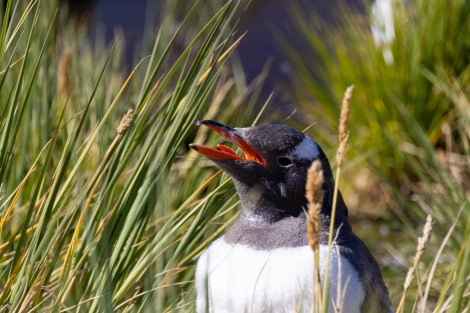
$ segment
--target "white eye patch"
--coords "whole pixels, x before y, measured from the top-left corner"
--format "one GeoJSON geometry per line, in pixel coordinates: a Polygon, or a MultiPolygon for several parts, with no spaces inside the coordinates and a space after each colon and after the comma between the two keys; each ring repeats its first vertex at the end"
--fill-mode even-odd
{"type": "Polygon", "coordinates": [[[289,155],[291,157],[298,160],[302,159],[306,159],[311,160],[318,158],[320,153],[318,147],[318,146],[314,140],[307,136],[305,136],[302,142],[298,145],[296,147],[289,155]]]}

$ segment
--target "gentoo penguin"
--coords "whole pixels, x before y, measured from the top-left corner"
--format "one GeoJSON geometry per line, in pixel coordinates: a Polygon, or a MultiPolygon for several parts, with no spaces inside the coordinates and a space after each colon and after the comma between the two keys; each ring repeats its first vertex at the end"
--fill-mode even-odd
{"type": "MultiPolygon", "coordinates": [[[[306,230],[306,217],[307,201],[305,197],[305,188],[307,172],[312,162],[317,159],[321,160],[324,179],[324,200],[321,212],[320,257],[320,270],[324,272],[326,262],[328,235],[334,186],[334,179],[327,157],[315,141],[301,132],[287,126],[275,124],[242,128],[231,128],[214,121],[204,120],[197,123],[218,132],[223,138],[239,147],[244,155],[239,155],[227,146],[219,144],[217,149],[195,144],[189,146],[209,158],[219,167],[231,176],[241,202],[241,213],[239,217],[223,236],[212,243],[199,258],[196,269],[197,313],[242,313],[310,312],[313,283],[313,253],[309,245],[306,230]]],[[[327,312],[360,313],[394,312],[387,289],[377,263],[365,245],[353,232],[348,220],[348,210],[339,192],[335,220],[335,242],[330,255],[329,275],[330,279],[330,298],[327,312]]]]}

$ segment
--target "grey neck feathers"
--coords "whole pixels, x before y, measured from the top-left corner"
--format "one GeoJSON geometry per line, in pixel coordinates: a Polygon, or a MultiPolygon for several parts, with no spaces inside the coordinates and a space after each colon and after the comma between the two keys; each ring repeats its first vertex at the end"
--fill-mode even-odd
{"type": "MultiPolygon", "coordinates": [[[[294,247],[303,246],[308,244],[308,240],[306,232],[306,217],[307,203],[304,197],[301,202],[286,201],[279,199],[274,200],[266,196],[263,191],[254,187],[249,188],[236,182],[236,186],[241,199],[242,207],[242,212],[239,218],[227,231],[224,237],[227,242],[234,244],[243,244],[261,250],[268,250],[280,247],[294,247]]],[[[331,209],[333,194],[333,188],[327,188],[332,185],[325,182],[325,190],[323,207],[320,218],[321,222],[320,244],[326,244],[328,241],[328,233],[331,217],[331,209]]],[[[337,212],[335,220],[335,231],[341,229],[337,237],[338,243],[343,242],[349,237],[352,231],[347,218],[347,209],[342,198],[338,191],[337,212]]]]}

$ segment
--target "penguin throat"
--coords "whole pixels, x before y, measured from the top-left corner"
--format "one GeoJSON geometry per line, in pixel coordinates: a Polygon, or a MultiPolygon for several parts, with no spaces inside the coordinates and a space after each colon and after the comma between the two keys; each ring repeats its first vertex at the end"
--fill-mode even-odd
{"type": "Polygon", "coordinates": [[[275,222],[287,217],[297,217],[305,213],[303,209],[305,203],[301,203],[294,201],[290,201],[286,198],[272,196],[260,185],[249,186],[234,179],[234,183],[242,205],[242,215],[246,217],[248,220],[257,221],[263,221],[269,223],[275,222]]]}

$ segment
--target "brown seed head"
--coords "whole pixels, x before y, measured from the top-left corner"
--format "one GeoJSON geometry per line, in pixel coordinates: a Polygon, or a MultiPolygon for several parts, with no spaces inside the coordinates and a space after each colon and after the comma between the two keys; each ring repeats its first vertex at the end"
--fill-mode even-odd
{"type": "Polygon", "coordinates": [[[123,117],[117,129],[118,134],[121,135],[129,128],[133,121],[133,109],[128,109],[128,111],[123,117]]]}
{"type": "Polygon", "coordinates": [[[324,180],[322,168],[320,160],[315,160],[310,167],[308,171],[306,189],[306,197],[308,201],[308,211],[307,234],[309,239],[309,243],[311,247],[314,251],[318,248],[319,242],[320,226],[321,228],[320,219],[320,215],[323,203],[323,199],[324,193],[322,187],[324,180]]]}
{"type": "Polygon", "coordinates": [[[350,110],[350,102],[354,86],[349,86],[346,91],[343,98],[340,117],[339,130],[339,147],[336,156],[337,166],[340,167],[342,166],[343,158],[348,140],[349,132],[348,133],[347,123],[349,118],[350,110]]]}

